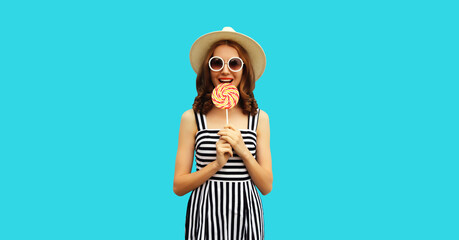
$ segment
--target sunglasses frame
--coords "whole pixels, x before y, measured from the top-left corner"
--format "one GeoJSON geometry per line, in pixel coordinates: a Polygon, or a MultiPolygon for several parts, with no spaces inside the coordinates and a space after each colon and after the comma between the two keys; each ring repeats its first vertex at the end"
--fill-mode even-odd
{"type": "Polygon", "coordinates": [[[233,57],[228,60],[228,62],[225,62],[222,57],[216,56],[212,56],[214,57],[210,58],[208,64],[210,69],[215,72],[221,71],[224,68],[225,64],[227,65],[229,70],[233,72],[238,72],[242,70],[244,65],[244,63],[242,59],[238,57],[233,57]],[[228,63],[233,59],[238,59],[242,62],[241,67],[239,70],[235,71],[230,67],[228,63]],[[211,67],[211,61],[215,58],[220,59],[223,63],[222,67],[220,69],[216,70],[211,67]]]}

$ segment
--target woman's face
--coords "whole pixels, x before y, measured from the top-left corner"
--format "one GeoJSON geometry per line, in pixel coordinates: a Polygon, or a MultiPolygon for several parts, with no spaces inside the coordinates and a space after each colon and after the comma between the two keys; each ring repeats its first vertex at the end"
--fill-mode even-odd
{"type": "Polygon", "coordinates": [[[241,81],[243,70],[236,72],[229,71],[227,63],[233,57],[240,57],[236,49],[230,46],[226,45],[220,45],[213,51],[213,56],[218,56],[222,58],[225,62],[224,66],[222,70],[216,72],[209,69],[212,83],[213,83],[214,87],[221,83],[229,82],[233,84],[237,88],[241,81]]]}

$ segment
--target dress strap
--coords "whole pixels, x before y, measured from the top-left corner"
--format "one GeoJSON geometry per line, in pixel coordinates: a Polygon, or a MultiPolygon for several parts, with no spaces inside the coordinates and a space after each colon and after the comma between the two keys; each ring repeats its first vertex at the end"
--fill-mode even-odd
{"type": "Polygon", "coordinates": [[[202,130],[207,128],[206,119],[205,121],[205,116],[203,114],[196,112],[195,111],[195,116],[196,122],[198,129],[198,131],[202,130]]]}
{"type": "Polygon", "coordinates": [[[248,125],[248,129],[252,130],[256,132],[257,130],[259,115],[259,111],[261,110],[257,109],[257,113],[253,116],[250,114],[249,113],[248,125]]]}

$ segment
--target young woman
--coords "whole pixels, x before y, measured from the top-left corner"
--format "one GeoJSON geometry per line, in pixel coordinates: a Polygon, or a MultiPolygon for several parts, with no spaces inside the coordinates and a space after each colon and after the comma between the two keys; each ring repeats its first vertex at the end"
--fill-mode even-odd
{"type": "Polygon", "coordinates": [[[190,52],[191,65],[197,74],[196,83],[198,95],[191,109],[183,113],[180,128],[173,189],[177,195],[182,196],[192,191],[188,204],[185,228],[185,239],[264,239],[264,224],[262,203],[256,187],[264,196],[272,190],[273,179],[270,146],[270,132],[268,115],[259,109],[253,93],[255,81],[261,77],[266,64],[265,55],[259,44],[249,37],[236,32],[231,27],[226,27],[221,31],[213,32],[202,36],[194,42],[190,52]],[[226,110],[215,107],[211,99],[212,90],[220,83],[230,83],[238,88],[240,95],[239,103],[228,111],[229,124],[226,124],[226,110]],[[196,158],[196,172],[191,173],[194,153],[196,158]]]}

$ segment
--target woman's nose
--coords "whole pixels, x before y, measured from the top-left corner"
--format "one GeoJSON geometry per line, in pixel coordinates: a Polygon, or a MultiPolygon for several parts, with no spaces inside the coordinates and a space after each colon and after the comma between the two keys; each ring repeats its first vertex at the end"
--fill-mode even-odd
{"type": "Polygon", "coordinates": [[[228,68],[228,65],[226,64],[224,64],[222,71],[222,73],[227,74],[231,73],[230,72],[228,68]]]}

